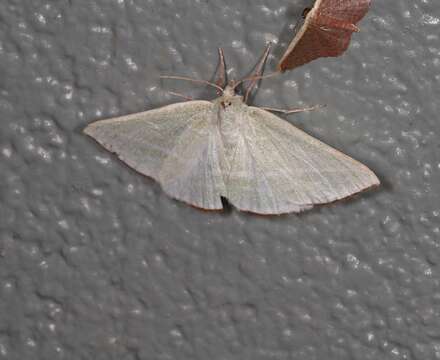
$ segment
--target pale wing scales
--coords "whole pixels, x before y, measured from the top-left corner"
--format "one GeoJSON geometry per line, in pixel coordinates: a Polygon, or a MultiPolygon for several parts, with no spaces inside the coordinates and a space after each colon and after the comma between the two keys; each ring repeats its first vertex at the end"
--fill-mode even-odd
{"type": "Polygon", "coordinates": [[[265,141],[263,146],[257,145],[262,143],[261,138],[258,142],[256,138],[262,136],[260,129],[250,126],[249,119],[243,116],[236,130],[235,142],[231,144],[228,154],[229,171],[225,178],[227,192],[226,197],[237,209],[264,214],[273,214],[291,212],[298,212],[312,206],[302,205],[312,202],[302,193],[297,191],[294,178],[281,177],[277,174],[282,171],[283,162],[271,141],[265,141]]]}
{"type": "MultiPolygon", "coordinates": [[[[173,150],[163,163],[159,175],[159,180],[165,192],[175,198],[201,208],[208,209],[222,209],[221,197],[225,192],[225,188],[222,171],[224,158],[223,146],[217,124],[211,120],[206,125],[206,118],[200,118],[199,121],[195,121],[180,137],[173,150]]],[[[209,116],[214,116],[214,113],[210,113],[209,116]]]]}
{"type": "Polygon", "coordinates": [[[242,210],[265,214],[274,214],[290,212],[298,212],[309,208],[316,204],[326,203],[341,199],[378,184],[379,181],[372,171],[360,163],[312,137],[269,112],[250,106],[246,114],[242,116],[238,130],[241,135],[237,137],[235,155],[230,155],[228,160],[231,164],[230,173],[226,176],[227,198],[233,205],[242,210]]]}
{"type": "Polygon", "coordinates": [[[85,128],[84,132],[92,137],[108,150],[117,154],[119,158],[138,171],[148,176],[156,178],[163,160],[167,157],[174,147],[179,137],[198,115],[209,110],[213,105],[207,101],[190,101],[192,102],[179,103],[148,111],[94,122],[85,128]]]}
{"type": "Polygon", "coordinates": [[[139,172],[153,178],[159,182],[170,196],[198,207],[209,209],[222,209],[220,195],[224,188],[220,169],[218,155],[221,151],[217,149],[219,143],[213,122],[213,103],[206,101],[190,101],[170,105],[157,109],[112,119],[98,121],[89,125],[84,131],[96,140],[108,150],[117,154],[120,159],[139,172]],[[199,179],[197,184],[187,182],[199,179]],[[197,195],[192,191],[197,185],[197,195]],[[169,170],[175,166],[174,172],[169,170]],[[188,189],[185,194],[185,185],[188,189]]]}

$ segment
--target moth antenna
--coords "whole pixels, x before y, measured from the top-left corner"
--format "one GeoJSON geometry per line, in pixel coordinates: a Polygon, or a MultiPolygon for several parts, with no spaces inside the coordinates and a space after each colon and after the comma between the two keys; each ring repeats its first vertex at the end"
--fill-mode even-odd
{"type": "Polygon", "coordinates": [[[190,81],[196,83],[198,83],[208,85],[213,87],[217,89],[222,93],[224,92],[223,88],[211,82],[204,80],[195,79],[187,77],[177,76],[160,76],[160,78],[167,79],[172,79],[190,81]]]}

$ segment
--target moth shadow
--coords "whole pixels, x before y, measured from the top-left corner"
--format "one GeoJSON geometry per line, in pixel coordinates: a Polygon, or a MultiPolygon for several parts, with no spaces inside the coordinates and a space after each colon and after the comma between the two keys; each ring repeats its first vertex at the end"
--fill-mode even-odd
{"type": "Polygon", "coordinates": [[[328,203],[316,204],[310,209],[297,214],[296,215],[303,217],[311,216],[319,214],[323,211],[327,209],[332,209],[333,207],[348,206],[355,206],[359,202],[363,200],[370,201],[381,194],[384,190],[382,187],[382,181],[381,184],[372,186],[364,189],[361,191],[345,197],[328,203]]]}
{"type": "MultiPolygon", "coordinates": [[[[93,119],[95,120],[89,120],[91,121],[85,120],[89,122],[82,124],[78,125],[73,128],[73,133],[77,135],[86,136],[84,137],[89,138],[84,132],[84,130],[88,125],[97,120],[98,119],[93,119]]],[[[94,141],[95,143],[97,142],[95,141],[94,141]]]]}
{"type": "Polygon", "coordinates": [[[377,189],[370,194],[371,193],[366,194],[366,196],[371,196],[375,194],[373,193],[380,193],[380,194],[393,191],[394,189],[393,183],[389,181],[387,177],[380,171],[371,166],[368,165],[368,161],[365,161],[366,165],[371,169],[373,169],[374,172],[380,181],[380,184],[377,189]]]}
{"type": "MultiPolygon", "coordinates": [[[[262,79],[261,79],[256,82],[254,89],[250,92],[246,104],[253,104],[257,93],[260,87],[262,79]]],[[[247,71],[243,77],[243,79],[251,77],[254,75],[255,71],[259,64],[262,58],[262,56],[260,56],[257,60],[257,62],[247,71]]],[[[239,87],[238,85],[237,91],[240,95],[244,96],[247,90],[243,82],[239,87]]]]}
{"type": "MultiPolygon", "coordinates": [[[[258,76],[263,75],[264,77],[264,71],[267,66],[271,66],[276,59],[268,55],[267,50],[267,46],[263,53],[259,57],[255,63],[245,74],[241,79],[249,79],[256,75],[258,76]],[[263,65],[260,69],[261,63],[263,65]]],[[[249,104],[253,104],[259,88],[263,79],[258,79],[255,84],[248,84],[244,81],[238,88],[238,92],[243,96],[248,95],[246,103],[249,104]]]]}
{"type": "Polygon", "coordinates": [[[223,208],[223,210],[222,212],[226,215],[230,215],[235,211],[237,211],[231,203],[226,198],[222,196],[221,199],[222,204],[223,208]]]}
{"type": "Polygon", "coordinates": [[[274,47],[273,52],[274,57],[279,60],[280,59],[295,35],[304,22],[304,19],[302,18],[302,14],[305,8],[310,8],[314,5],[312,0],[300,0],[288,6],[286,10],[285,17],[289,19],[285,24],[278,36],[278,44],[274,47]]]}

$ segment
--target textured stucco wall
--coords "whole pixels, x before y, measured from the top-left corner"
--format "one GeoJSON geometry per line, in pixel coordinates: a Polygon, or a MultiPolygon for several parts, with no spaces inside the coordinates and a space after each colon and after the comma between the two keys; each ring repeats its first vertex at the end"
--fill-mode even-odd
{"type": "MultiPolygon", "coordinates": [[[[383,186],[353,199],[314,209],[299,216],[261,217],[229,210],[224,213],[202,212],[168,198],[156,183],[135,173],[80,132],[90,121],[149,109],[177,101],[166,90],[177,90],[196,97],[213,98],[213,91],[181,82],[160,81],[158,75],[171,73],[210,79],[217,63],[216,47],[224,46],[229,67],[237,77],[245,75],[260,55],[266,41],[288,40],[290,27],[308,2],[301,0],[1,0],[0,9],[0,359],[189,360],[294,360],[440,359],[440,150],[439,146],[440,50],[440,13],[438,0],[375,1],[346,55],[336,59],[321,59],[282,76],[265,80],[253,102],[257,105],[288,107],[319,103],[328,105],[324,110],[289,117],[294,124],[366,164],[379,175],[383,186]]],[[[278,45],[266,70],[272,69],[282,49],[278,45]]]]}

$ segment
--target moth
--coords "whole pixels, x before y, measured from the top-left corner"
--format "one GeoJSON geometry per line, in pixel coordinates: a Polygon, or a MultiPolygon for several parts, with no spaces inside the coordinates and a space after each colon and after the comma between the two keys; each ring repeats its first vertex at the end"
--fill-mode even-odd
{"type": "MultiPolygon", "coordinates": [[[[216,83],[208,83],[216,88],[221,95],[212,101],[196,100],[172,104],[156,109],[111,119],[96,121],[83,130],[109,151],[116,153],[121,160],[140,173],[155,179],[169,196],[199,208],[210,210],[223,209],[222,198],[226,198],[231,204],[240,210],[260,214],[278,214],[303,211],[311,208],[316,204],[323,204],[344,198],[379,184],[379,180],[373,172],[364,165],[307,134],[269,111],[275,109],[254,107],[247,104],[250,92],[255,87],[270,49],[266,49],[254,76],[239,83],[226,82],[224,58],[220,50],[222,73],[216,83]],[[248,82],[244,96],[236,93],[237,85],[248,82]]],[[[282,111],[286,114],[314,109],[305,108],[282,111]]]]}
{"type": "Polygon", "coordinates": [[[321,57],[337,57],[346,51],[350,43],[351,37],[354,32],[359,32],[359,28],[355,25],[367,14],[371,0],[316,0],[312,9],[306,8],[303,13],[304,22],[283,55],[278,65],[278,71],[285,71],[299,66],[321,57]]]}

